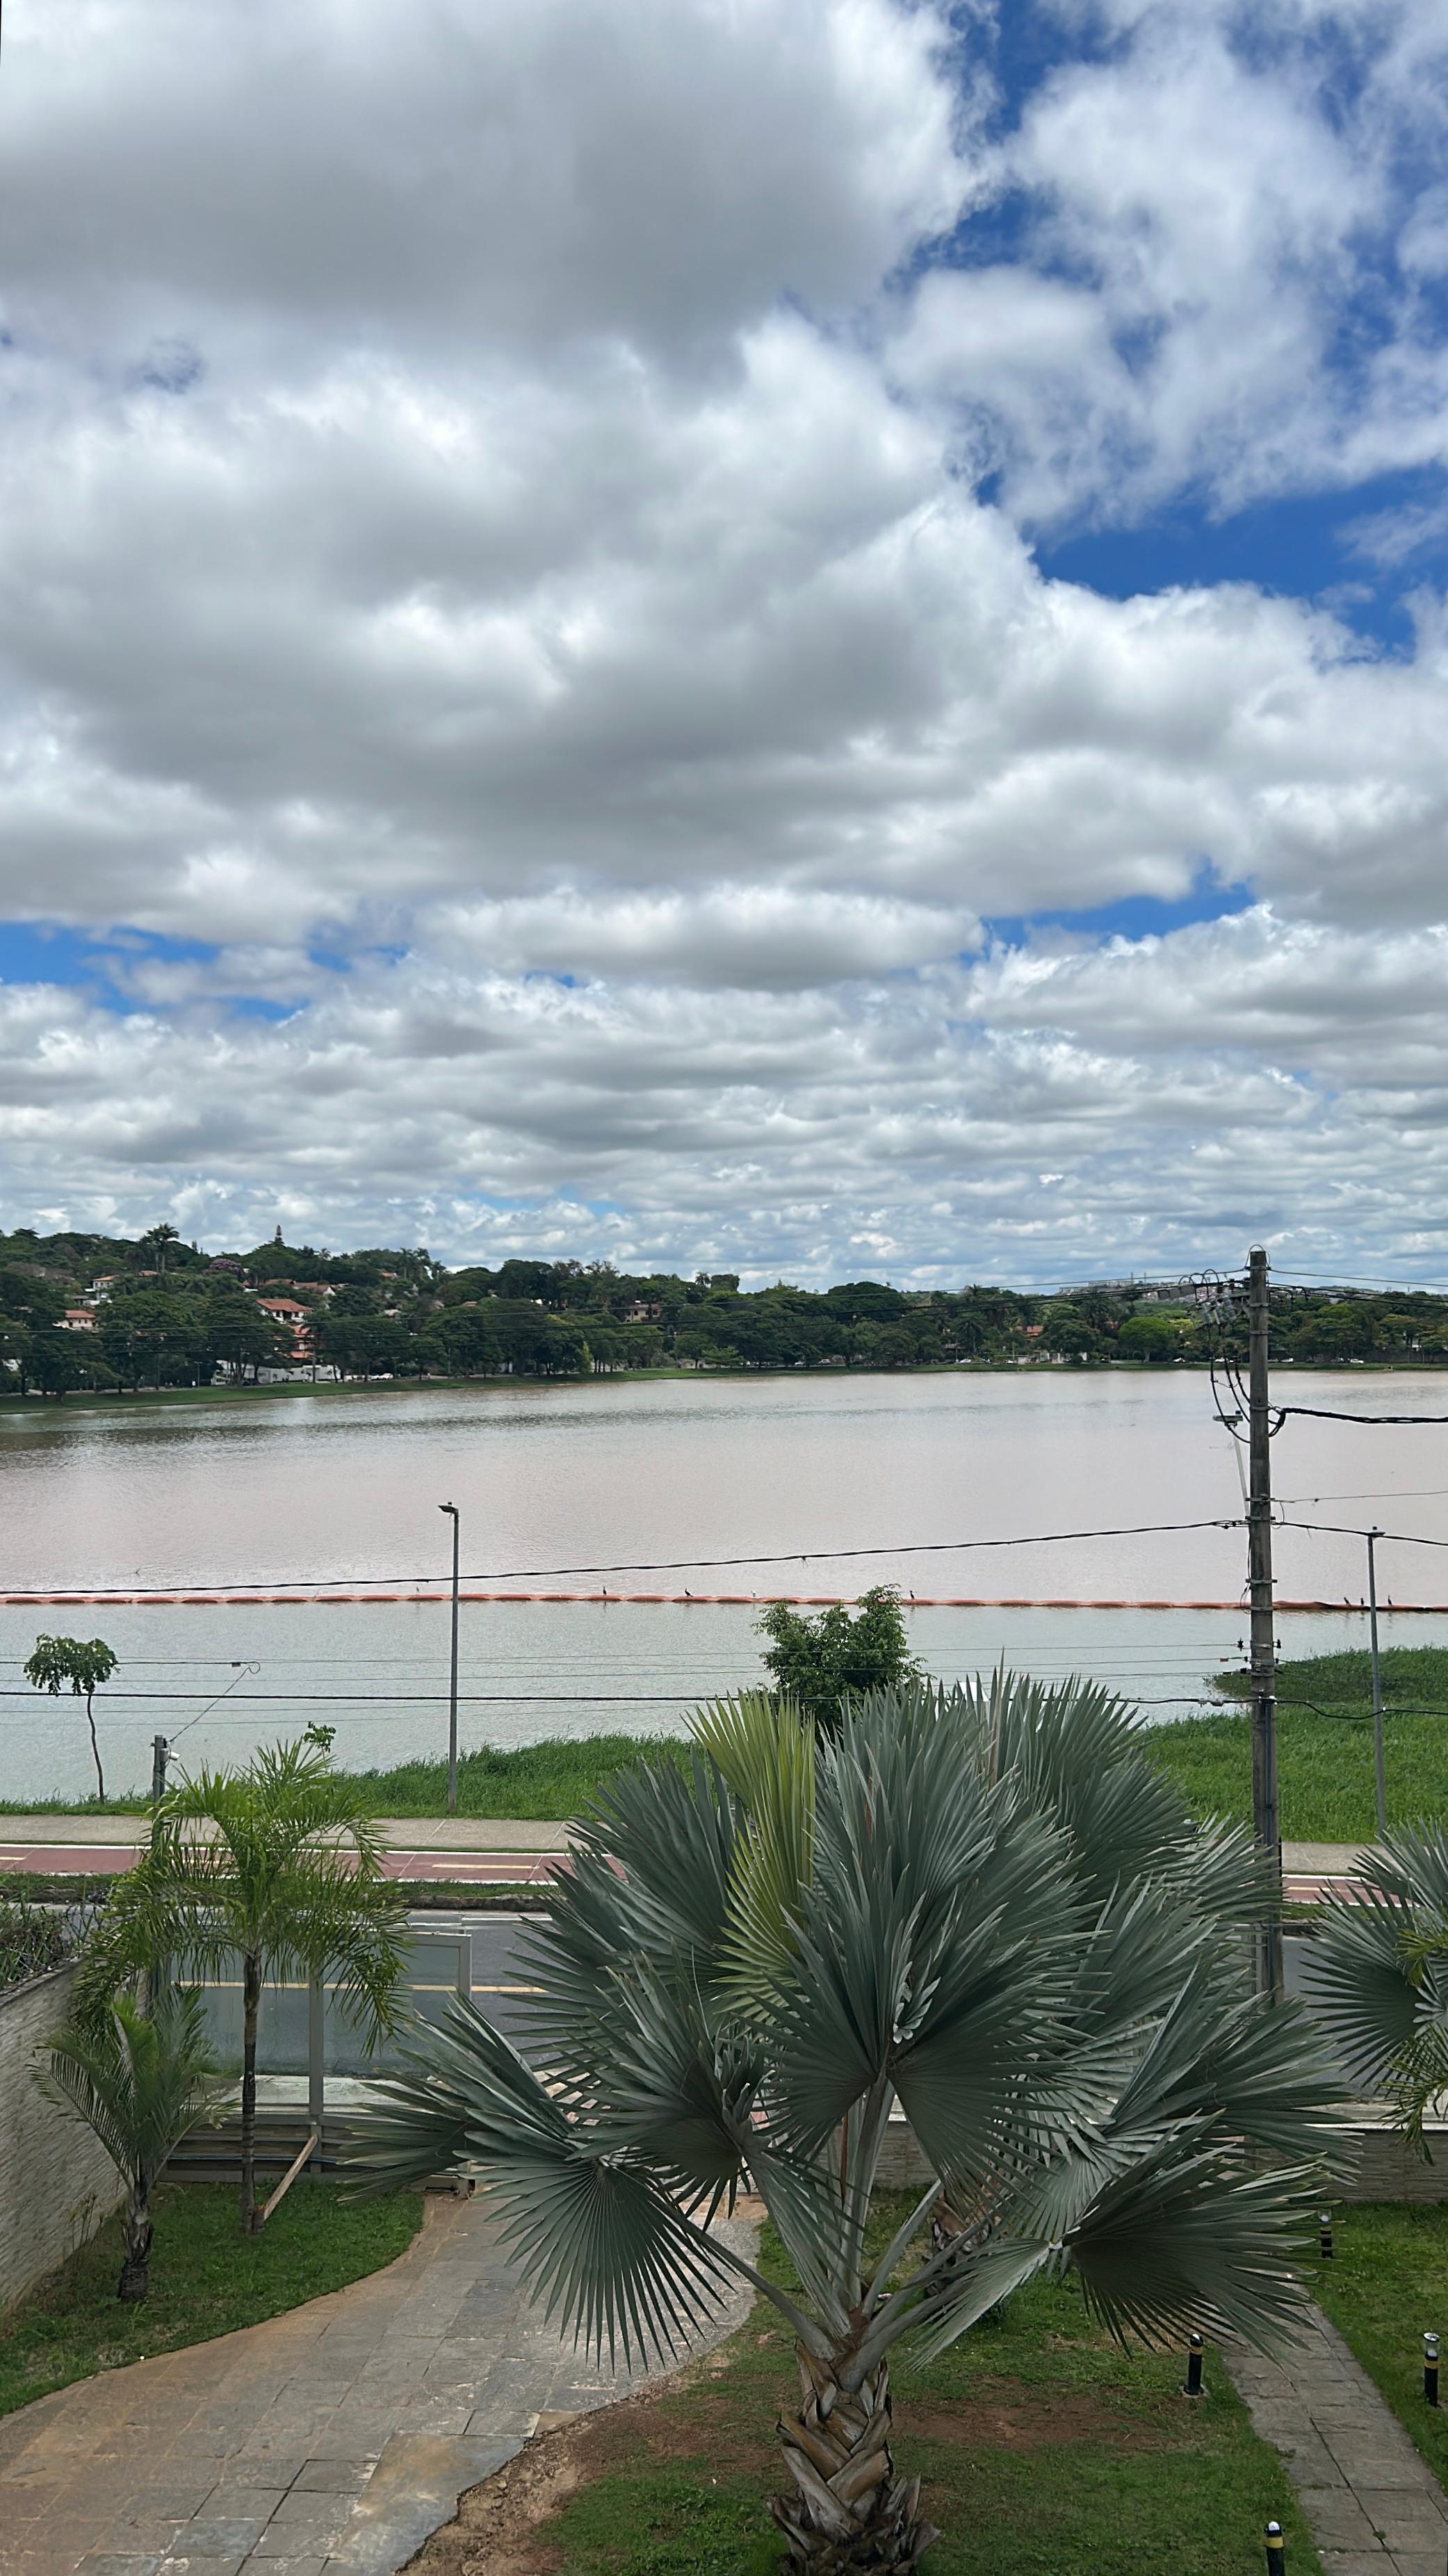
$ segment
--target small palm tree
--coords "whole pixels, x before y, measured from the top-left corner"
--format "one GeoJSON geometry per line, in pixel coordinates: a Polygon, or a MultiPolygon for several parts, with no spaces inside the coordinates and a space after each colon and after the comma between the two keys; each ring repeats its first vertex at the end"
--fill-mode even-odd
{"type": "Polygon", "coordinates": [[[1425,2153],[1424,2120],[1438,2098],[1448,2093],[1448,1832],[1439,1824],[1423,1823],[1387,1832],[1377,1849],[1359,1854],[1354,1892],[1326,1902],[1309,1964],[1310,2003],[1338,2046],[1356,2090],[1391,2100],[1406,2136],[1425,2153]]]}
{"type": "Polygon", "coordinates": [[[395,2024],[395,1992],[405,1956],[405,1913],[397,1886],[382,1875],[382,1841],[355,1785],[334,1772],[323,1749],[294,1744],[261,1749],[245,1770],[204,1769],[166,1795],[156,1807],[150,1849],[134,1871],[118,1882],[83,1957],[78,1988],[79,2008],[96,2014],[129,1977],[170,1959],[199,1976],[215,1976],[239,1953],[242,1973],[241,2225],[244,2235],[261,2230],[255,2187],[256,2057],[263,1983],[288,1974],[336,1977],[339,2006],[373,2038],[395,2024]]]}
{"type": "Polygon", "coordinates": [[[785,2317],[795,2337],[802,2400],[779,2426],[790,2487],[774,2506],[792,2568],[829,2576],[912,2569],[933,2535],[891,2457],[890,2353],[905,2338],[928,2359],[1035,2273],[1073,2271],[1092,2310],[1118,2333],[1158,2341],[1196,2329],[1269,2342],[1300,2302],[1292,2261],[1333,2131],[1334,2084],[1297,2008],[1267,2009],[1249,1989],[1245,1932],[1269,1900],[1245,1834],[1198,1830],[1142,1752],[1132,1713],[1098,1689],[1001,1676],[975,1690],[879,1693],[852,1700],[834,1737],[759,1694],[702,1713],[690,1767],[640,1766],[612,1782],[529,1944],[534,2065],[461,2000],[440,2028],[412,2033],[355,2166],[377,2188],[470,2162],[494,2194],[510,2243],[549,2309],[594,2345],[674,2348],[742,2271],[785,2317]],[[878,2260],[864,2251],[880,2159],[895,2102],[906,2111],[933,2178],[878,2260]],[[797,2276],[783,2288],[722,2243],[709,2222],[747,2182],[762,2194],[797,2276]],[[955,2222],[915,2250],[943,2184],[955,2222]]]}
{"type": "Polygon", "coordinates": [[[26,1678],[35,1688],[57,1696],[68,1684],[73,1696],[84,1696],[100,1800],[104,1802],[106,1793],[93,1709],[93,1692],[109,1680],[117,1667],[117,1657],[104,1640],[40,1635],[24,1667],[26,1678]]]}
{"type": "Polygon", "coordinates": [[[158,1276],[165,1276],[170,1246],[179,1241],[178,1229],[168,1223],[159,1223],[146,1231],[140,1239],[140,1249],[152,1253],[154,1266],[158,1276]]]}
{"type": "Polygon", "coordinates": [[[151,2191],[174,2146],[207,2112],[219,2087],[205,2041],[202,2001],[194,1991],[175,1991],[162,1996],[148,2016],[125,1993],[116,1994],[103,2021],[62,2025],[47,2044],[48,2063],[37,2073],[43,2088],[61,2107],[89,2126],[127,2186],[122,2217],[123,2257],[116,2296],[124,2302],[146,2298],[153,2231],[151,2191]]]}

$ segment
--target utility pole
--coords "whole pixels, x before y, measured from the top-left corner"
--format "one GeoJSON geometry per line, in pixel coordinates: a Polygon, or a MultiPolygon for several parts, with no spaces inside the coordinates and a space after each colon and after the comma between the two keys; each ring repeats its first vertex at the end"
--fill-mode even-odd
{"type": "Polygon", "coordinates": [[[1374,1746],[1376,1814],[1376,1829],[1380,1843],[1386,1831],[1385,1762],[1383,1704],[1379,1644],[1378,1611],[1375,1571],[1375,1541],[1384,1534],[1376,1526],[1366,1533],[1369,1595],[1371,1688],[1374,1746]]]}
{"type": "Polygon", "coordinates": [[[459,1569],[460,1520],[457,1507],[451,1503],[443,1503],[438,1508],[452,1520],[451,1646],[450,1661],[449,1740],[446,1812],[455,1815],[457,1806],[458,1738],[459,1569]]]}
{"type": "Polygon", "coordinates": [[[166,1786],[167,1763],[169,1747],[165,1736],[158,1734],[153,1739],[153,1763],[151,1797],[153,1806],[159,1803],[165,1794],[166,1786]]]}
{"type": "Polygon", "coordinates": [[[1270,2002],[1282,2001],[1284,1989],[1281,1919],[1281,1855],[1275,1727],[1275,1672],[1276,1664],[1271,1507],[1269,1403],[1269,1304],[1267,1252],[1260,1246],[1249,1253],[1249,1489],[1248,1510],[1253,1816],[1255,1840],[1269,1863],[1273,1885],[1272,1910],[1260,1936],[1259,1987],[1270,2002]]]}

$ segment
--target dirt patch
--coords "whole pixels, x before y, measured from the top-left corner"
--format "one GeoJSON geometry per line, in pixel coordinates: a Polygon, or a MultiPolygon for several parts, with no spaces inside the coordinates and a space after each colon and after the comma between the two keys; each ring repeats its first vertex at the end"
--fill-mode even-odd
{"type": "MultiPolygon", "coordinates": [[[[704,2458],[714,2476],[757,2475],[765,2493],[773,2486],[776,2460],[772,2406],[762,2407],[756,2429],[742,2430],[737,2409],[708,2384],[726,2364],[724,2351],[694,2364],[687,2376],[539,2433],[508,2466],[462,2497],[457,2519],[432,2536],[411,2564],[407,2576],[557,2576],[564,2563],[561,2546],[550,2538],[549,2526],[577,2490],[617,2471],[636,2471],[652,2463],[704,2458]]],[[[896,2432],[951,2445],[967,2455],[985,2450],[1028,2451],[1051,2444],[1089,2442],[1125,2450],[1150,2450],[1167,2438],[1166,2432],[1083,2395],[1045,2393],[1017,2380],[999,2379],[979,2395],[924,2409],[897,2402],[896,2432]]]]}
{"type": "Polygon", "coordinates": [[[1029,2389],[1022,2383],[997,2382],[989,2394],[966,2398],[949,2407],[924,2410],[897,2407],[896,2426],[930,2440],[948,2442],[964,2450],[994,2448],[1021,2451],[1059,2443],[1090,2442],[1131,2450],[1152,2449],[1163,2438],[1160,2432],[1089,2397],[1063,2394],[1056,2396],[1029,2389]]]}
{"type": "Polygon", "coordinates": [[[694,2366],[685,2385],[692,2403],[679,2411],[665,2401],[680,2394],[680,2378],[672,2377],[667,2390],[645,2392],[538,2434],[509,2465],[461,2498],[457,2520],[435,2533],[408,2567],[408,2576],[553,2576],[562,2563],[561,2551],[549,2541],[546,2527],[577,2489],[618,2471],[667,2460],[706,2457],[715,2476],[767,2468],[773,2451],[772,2416],[761,2421],[758,2440],[742,2439],[728,2409],[708,2388],[712,2355],[694,2366]]]}

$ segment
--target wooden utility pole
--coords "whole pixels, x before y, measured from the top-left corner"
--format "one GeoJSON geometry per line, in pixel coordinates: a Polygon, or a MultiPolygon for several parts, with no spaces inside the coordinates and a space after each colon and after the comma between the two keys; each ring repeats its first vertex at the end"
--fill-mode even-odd
{"type": "Polygon", "coordinates": [[[1275,1680],[1276,1660],[1271,1508],[1269,1402],[1269,1305],[1267,1256],[1263,1248],[1254,1246],[1249,1255],[1249,1490],[1248,1511],[1253,1807],[1254,1834],[1271,1870],[1274,1906],[1259,1938],[1259,1986],[1270,2001],[1281,2001],[1284,1992],[1281,1917],[1282,1882],[1275,1725],[1275,1680]]]}

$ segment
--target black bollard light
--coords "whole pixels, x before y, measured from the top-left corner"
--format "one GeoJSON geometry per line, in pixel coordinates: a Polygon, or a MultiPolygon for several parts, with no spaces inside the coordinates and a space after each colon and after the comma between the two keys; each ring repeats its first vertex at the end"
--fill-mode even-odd
{"type": "Polygon", "coordinates": [[[1192,2398],[1200,2397],[1203,2392],[1203,2338],[1200,2332],[1194,2331],[1189,2335],[1187,2370],[1187,2376],[1183,2393],[1192,2398]]]}
{"type": "Polygon", "coordinates": [[[1319,2230],[1320,2256],[1325,2260],[1333,2259],[1334,2252],[1332,2218],[1331,2210],[1325,2210],[1320,2213],[1319,2230]]]}
{"type": "Polygon", "coordinates": [[[1425,2402],[1434,2409],[1439,2406],[1439,2337],[1434,2333],[1425,2333],[1423,2337],[1423,2391],[1425,2402]]]}
{"type": "Polygon", "coordinates": [[[1275,2520],[1269,2520],[1265,2530],[1265,2563],[1268,2576],[1282,2576],[1285,2565],[1285,2552],[1283,2536],[1280,2524],[1275,2520]]]}

